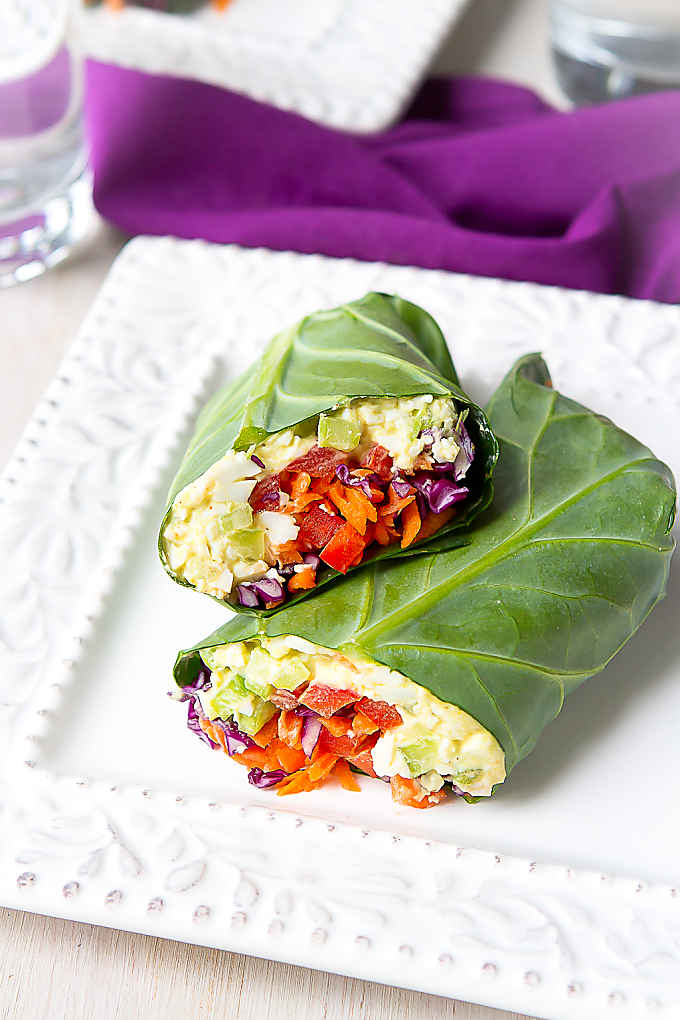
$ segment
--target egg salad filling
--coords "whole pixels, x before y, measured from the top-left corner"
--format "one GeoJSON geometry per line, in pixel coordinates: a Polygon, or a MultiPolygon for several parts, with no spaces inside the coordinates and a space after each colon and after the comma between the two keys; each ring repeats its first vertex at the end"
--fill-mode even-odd
{"type": "Polygon", "coordinates": [[[294,636],[257,639],[201,650],[202,665],[192,685],[182,688],[182,700],[189,700],[189,726],[214,748],[222,750],[249,769],[248,780],[260,788],[276,788],[279,795],[312,790],[334,776],[348,789],[359,789],[350,768],[389,782],[394,801],[418,808],[432,807],[445,798],[447,786],[455,795],[490,796],[493,786],[505,780],[504,754],[496,738],[469,714],[439,698],[406,676],[371,659],[322,647],[294,636]]]}
{"type": "Polygon", "coordinates": [[[280,605],[289,595],[314,587],[330,568],[345,573],[379,547],[397,543],[403,548],[431,536],[454,516],[471,491],[463,482],[476,452],[465,425],[466,411],[459,412],[453,400],[427,394],[405,398],[355,399],[293,429],[284,430],[245,451],[230,451],[176,495],[164,526],[161,547],[166,564],[177,579],[216,598],[248,608],[272,608],[280,605]]]}

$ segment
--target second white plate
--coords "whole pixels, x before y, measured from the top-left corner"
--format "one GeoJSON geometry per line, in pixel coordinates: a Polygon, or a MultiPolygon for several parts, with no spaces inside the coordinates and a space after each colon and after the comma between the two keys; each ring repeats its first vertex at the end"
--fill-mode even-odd
{"type": "Polygon", "coordinates": [[[430,0],[426,3],[414,3],[410,0],[250,0],[236,0],[222,13],[207,6],[186,17],[132,7],[117,12],[101,6],[86,10],[81,17],[86,50],[93,58],[149,72],[191,78],[228,88],[336,128],[361,132],[379,131],[395,120],[408,102],[427,69],[428,63],[469,0],[430,0]]]}

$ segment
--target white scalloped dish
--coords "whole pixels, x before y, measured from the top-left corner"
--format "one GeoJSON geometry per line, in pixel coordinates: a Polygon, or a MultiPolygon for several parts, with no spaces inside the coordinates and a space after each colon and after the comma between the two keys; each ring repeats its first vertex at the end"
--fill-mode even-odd
{"type": "Polygon", "coordinates": [[[101,6],[88,9],[81,18],[86,52],[97,59],[149,72],[192,78],[230,89],[339,129],[368,132],[380,130],[397,118],[415,90],[438,46],[469,0],[430,0],[422,4],[401,0],[233,0],[224,12],[215,11],[209,4],[185,16],[132,7],[116,12],[101,6]]]}
{"type": "Polygon", "coordinates": [[[611,667],[574,694],[534,751],[489,802],[471,806],[452,800],[427,813],[395,807],[383,785],[365,778],[361,795],[330,787],[284,800],[246,785],[244,769],[209,751],[184,728],[184,710],[166,697],[174,655],[224,620],[222,607],[170,582],[156,559],[155,537],[170,476],[203,394],[249,361],[281,324],[373,289],[397,292],[429,309],[452,342],[457,368],[472,399],[485,400],[518,354],[540,347],[560,389],[632,431],[680,475],[679,383],[680,309],[661,305],[423,270],[161,239],[136,239],[122,253],[3,477],[0,540],[4,560],[2,710],[9,740],[1,787],[0,902],[14,906],[212,945],[551,1017],[644,1016],[657,1005],[672,1017],[680,1007],[680,900],[677,855],[680,807],[674,784],[680,765],[676,733],[680,710],[679,581],[672,569],[668,597],[611,667]]]}

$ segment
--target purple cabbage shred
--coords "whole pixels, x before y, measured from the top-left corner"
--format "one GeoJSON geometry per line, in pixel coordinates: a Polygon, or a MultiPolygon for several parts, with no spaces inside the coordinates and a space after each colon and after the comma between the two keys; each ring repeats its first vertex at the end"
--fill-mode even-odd
{"type": "Polygon", "coordinates": [[[252,785],[259,789],[269,789],[275,786],[283,780],[289,774],[281,770],[276,770],[269,772],[265,772],[259,768],[252,768],[248,773],[248,782],[252,785]]]}
{"type": "Polygon", "coordinates": [[[265,469],[265,465],[263,461],[258,457],[256,455],[252,455],[250,459],[259,467],[262,469],[265,469]]]}

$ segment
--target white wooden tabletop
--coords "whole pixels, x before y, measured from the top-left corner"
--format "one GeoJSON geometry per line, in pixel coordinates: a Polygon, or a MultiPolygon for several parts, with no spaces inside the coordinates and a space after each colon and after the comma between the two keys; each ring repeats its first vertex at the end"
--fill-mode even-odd
{"type": "MultiPolygon", "coordinates": [[[[7,1020],[177,1020],[227,1017],[242,1020],[344,1020],[402,1018],[409,1020],[523,1020],[514,1014],[214,950],[8,910],[0,910],[0,1020],[7,1020]]],[[[6,460],[34,406],[53,374],[125,238],[111,227],[99,223],[89,244],[74,258],[42,278],[1,293],[0,300],[0,464],[6,460]]],[[[439,55],[435,67],[439,72],[482,73],[530,84],[552,102],[565,105],[552,76],[547,43],[547,0],[472,0],[468,10],[439,55]]]]}

